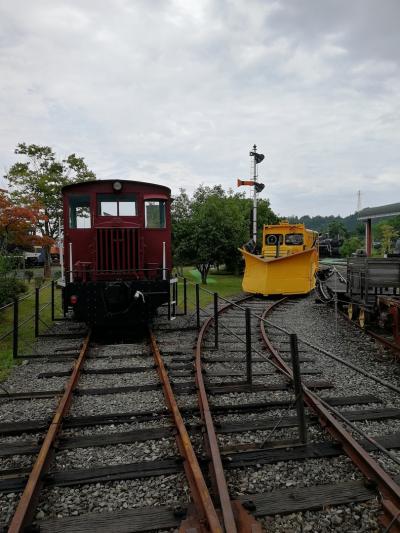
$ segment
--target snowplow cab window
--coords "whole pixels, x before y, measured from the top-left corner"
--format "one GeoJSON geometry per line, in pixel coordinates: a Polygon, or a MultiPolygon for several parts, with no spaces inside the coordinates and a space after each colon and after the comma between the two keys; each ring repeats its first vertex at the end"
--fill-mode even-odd
{"type": "Polygon", "coordinates": [[[303,234],[299,233],[294,233],[290,234],[287,234],[285,237],[285,244],[288,245],[303,245],[304,240],[303,238],[303,234]]]}
{"type": "Polygon", "coordinates": [[[91,229],[90,202],[90,196],[80,195],[78,196],[70,196],[68,200],[69,200],[69,225],[71,229],[91,229]]]}
{"type": "Polygon", "coordinates": [[[156,228],[161,229],[166,227],[166,202],[162,200],[145,200],[145,224],[146,228],[156,228]]]}
{"type": "Polygon", "coordinates": [[[276,246],[279,238],[279,244],[280,246],[283,242],[283,235],[281,234],[267,234],[265,237],[265,244],[267,245],[276,246]]]}

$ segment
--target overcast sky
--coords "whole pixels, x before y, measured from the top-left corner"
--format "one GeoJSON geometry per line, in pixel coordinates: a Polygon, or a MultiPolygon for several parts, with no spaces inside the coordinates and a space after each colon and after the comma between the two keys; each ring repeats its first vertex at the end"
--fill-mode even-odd
{"type": "Polygon", "coordinates": [[[99,178],[136,179],[169,185],[175,194],[182,186],[190,192],[201,183],[235,188],[237,178],[249,178],[250,169],[249,150],[255,142],[266,158],[259,166],[260,179],[267,185],[261,196],[270,198],[273,209],[282,215],[350,214],[356,210],[357,192],[361,188],[363,207],[400,201],[400,75],[400,0],[172,0],[0,0],[0,162],[2,174],[17,159],[13,152],[18,142],[50,145],[61,158],[72,152],[82,156],[99,178]]]}

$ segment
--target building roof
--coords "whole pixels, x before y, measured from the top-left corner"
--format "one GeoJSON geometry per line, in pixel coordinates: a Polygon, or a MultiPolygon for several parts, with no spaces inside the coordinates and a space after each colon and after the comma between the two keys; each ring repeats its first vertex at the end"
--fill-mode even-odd
{"type": "Polygon", "coordinates": [[[358,220],[364,220],[376,218],[381,218],[389,216],[393,216],[400,215],[400,203],[393,203],[395,204],[390,204],[382,206],[374,207],[368,207],[363,209],[357,213],[358,220]]]}

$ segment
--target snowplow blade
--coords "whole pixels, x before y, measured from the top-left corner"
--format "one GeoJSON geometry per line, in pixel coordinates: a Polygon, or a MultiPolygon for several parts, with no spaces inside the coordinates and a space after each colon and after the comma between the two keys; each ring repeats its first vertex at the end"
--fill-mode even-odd
{"type": "Polygon", "coordinates": [[[271,257],[264,257],[252,254],[243,249],[239,249],[245,260],[245,270],[242,285],[244,292],[266,295],[280,294],[284,295],[307,294],[315,287],[316,280],[315,273],[318,267],[318,254],[316,249],[313,248],[277,258],[271,257]]]}

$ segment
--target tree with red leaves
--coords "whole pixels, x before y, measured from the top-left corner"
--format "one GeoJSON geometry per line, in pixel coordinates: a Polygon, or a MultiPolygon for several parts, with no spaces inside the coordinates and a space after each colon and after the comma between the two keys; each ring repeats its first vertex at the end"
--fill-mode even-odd
{"type": "MultiPolygon", "coordinates": [[[[56,155],[50,147],[32,144],[20,143],[14,152],[25,159],[12,165],[5,176],[12,189],[11,198],[21,205],[28,205],[33,201],[40,205],[44,216],[37,222],[37,231],[45,238],[56,239],[60,234],[59,222],[62,215],[62,209],[61,190],[63,186],[73,183],[97,179],[95,175],[87,166],[83,158],[72,154],[61,160],[57,159],[56,155]]],[[[44,273],[45,277],[50,277],[50,244],[45,242],[43,246],[45,254],[44,273]]]]}
{"type": "Polygon", "coordinates": [[[35,204],[24,206],[17,205],[11,201],[6,191],[0,190],[0,252],[5,253],[11,245],[22,247],[37,245],[50,245],[54,242],[51,238],[36,234],[36,228],[39,223],[43,221],[44,216],[41,207],[35,204]]]}

